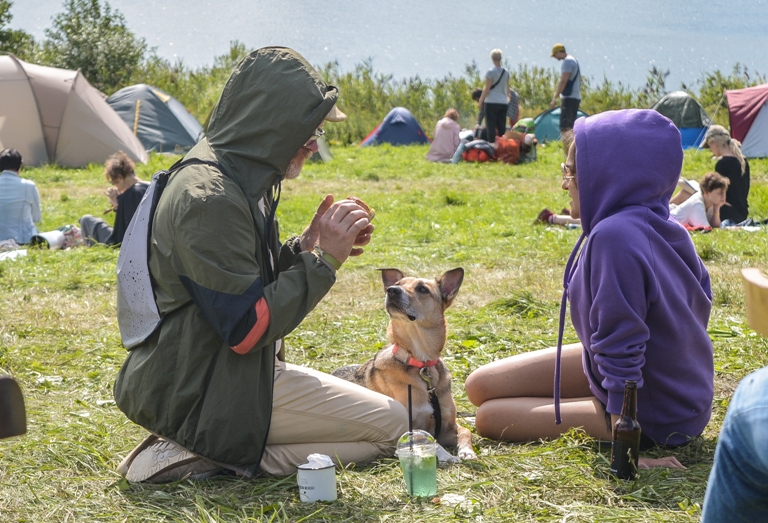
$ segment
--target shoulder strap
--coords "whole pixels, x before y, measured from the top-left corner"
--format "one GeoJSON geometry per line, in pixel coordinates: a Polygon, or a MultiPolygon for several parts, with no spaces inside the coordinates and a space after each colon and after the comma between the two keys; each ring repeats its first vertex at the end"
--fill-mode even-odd
{"type": "Polygon", "coordinates": [[[496,87],[503,78],[504,78],[505,74],[508,74],[507,70],[504,68],[502,68],[502,72],[498,80],[493,84],[489,90],[491,90],[496,87]]]}
{"type": "MultiPolygon", "coordinates": [[[[151,233],[155,213],[160,197],[164,191],[171,176],[185,167],[197,164],[202,164],[210,166],[220,171],[225,176],[229,178],[229,175],[221,164],[217,162],[195,158],[185,160],[181,159],[172,165],[169,169],[159,172],[155,189],[152,195],[152,199],[149,212],[148,230],[147,241],[151,241],[151,233]]],[[[149,244],[147,251],[149,253],[149,244]]]]}

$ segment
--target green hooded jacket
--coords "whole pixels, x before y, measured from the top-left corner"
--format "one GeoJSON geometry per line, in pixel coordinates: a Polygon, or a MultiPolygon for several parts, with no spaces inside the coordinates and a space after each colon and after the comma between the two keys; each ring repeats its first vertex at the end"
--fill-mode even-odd
{"type": "Polygon", "coordinates": [[[273,194],[291,160],[337,102],[337,88],[327,85],[307,61],[292,49],[271,47],[252,52],[238,64],[223,90],[210,121],[207,135],[185,157],[220,162],[222,170],[205,165],[191,165],[173,173],[158,204],[151,232],[149,266],[162,324],[148,339],[131,350],[117,377],[113,392],[118,406],[133,422],[200,455],[248,476],[257,470],[264,450],[271,417],[276,342],[295,329],[335,283],[335,274],[311,252],[301,252],[297,237],[280,246],[276,223],[266,239],[267,218],[275,204],[273,194]]]}

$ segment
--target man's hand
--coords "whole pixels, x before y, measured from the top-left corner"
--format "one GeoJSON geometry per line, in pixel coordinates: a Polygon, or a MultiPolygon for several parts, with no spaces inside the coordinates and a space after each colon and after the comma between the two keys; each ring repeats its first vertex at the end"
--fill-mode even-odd
{"type": "Polygon", "coordinates": [[[335,201],[332,195],[327,195],[320,204],[308,227],[305,229],[300,238],[300,244],[302,251],[311,251],[317,244],[320,232],[320,221],[323,216],[335,201]]]}
{"type": "Polygon", "coordinates": [[[669,456],[661,458],[649,458],[640,456],[638,462],[638,469],[646,469],[662,467],[677,469],[687,469],[673,456],[669,456]]]}
{"type": "Polygon", "coordinates": [[[370,222],[368,212],[351,200],[342,200],[334,203],[333,195],[327,195],[318,208],[310,224],[301,235],[300,243],[302,250],[312,250],[316,245],[321,247],[342,264],[350,256],[357,256],[363,253],[362,247],[370,242],[374,227],[370,222]]]}
{"type": "Polygon", "coordinates": [[[557,101],[554,97],[550,103],[550,108],[555,108],[557,105],[557,101]]]}

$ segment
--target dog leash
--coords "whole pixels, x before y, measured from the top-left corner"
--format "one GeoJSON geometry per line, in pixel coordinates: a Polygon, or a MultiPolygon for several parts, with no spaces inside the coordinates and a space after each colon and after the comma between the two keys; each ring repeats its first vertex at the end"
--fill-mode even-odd
{"type": "MultiPolygon", "coordinates": [[[[439,361],[439,359],[423,361],[417,360],[411,355],[408,361],[398,360],[407,365],[419,368],[419,376],[426,382],[429,401],[432,406],[435,420],[435,431],[434,438],[438,439],[441,428],[441,411],[438,397],[435,392],[435,388],[432,383],[431,377],[429,374],[429,367],[435,366],[439,361]]],[[[393,357],[397,354],[399,347],[393,343],[392,349],[393,357]]]]}
{"type": "Polygon", "coordinates": [[[427,389],[431,406],[432,404],[435,421],[435,432],[434,436],[436,440],[439,438],[441,427],[441,411],[438,397],[435,392],[435,388],[432,383],[429,373],[429,367],[426,366],[419,369],[419,376],[427,383],[427,389]]]}

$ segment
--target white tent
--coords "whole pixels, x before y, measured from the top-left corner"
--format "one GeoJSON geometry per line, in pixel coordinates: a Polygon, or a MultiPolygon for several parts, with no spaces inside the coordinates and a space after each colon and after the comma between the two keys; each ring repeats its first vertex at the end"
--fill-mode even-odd
{"type": "Polygon", "coordinates": [[[12,55],[0,56],[0,148],[15,148],[20,151],[25,165],[35,166],[47,163],[54,163],[66,167],[83,167],[90,163],[103,163],[112,153],[122,150],[135,161],[146,163],[148,158],[143,146],[112,108],[106,103],[104,95],[90,85],[80,72],[30,64],[20,60],[12,55]]]}

